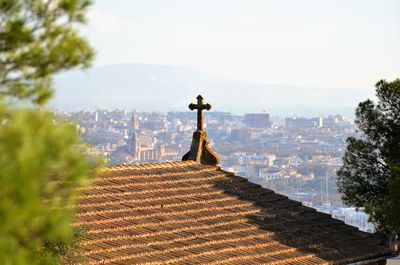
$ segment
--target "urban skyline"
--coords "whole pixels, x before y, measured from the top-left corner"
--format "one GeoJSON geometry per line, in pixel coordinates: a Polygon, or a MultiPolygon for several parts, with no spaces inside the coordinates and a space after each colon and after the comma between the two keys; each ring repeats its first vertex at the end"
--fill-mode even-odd
{"type": "MultiPolygon", "coordinates": [[[[233,115],[228,112],[210,112],[205,113],[205,129],[210,139],[212,148],[221,158],[221,168],[246,178],[252,182],[301,202],[305,205],[330,214],[339,219],[364,231],[372,232],[374,228],[373,224],[368,222],[368,215],[354,208],[344,205],[336,184],[336,171],[342,164],[341,160],[345,150],[347,137],[356,135],[354,121],[339,114],[322,117],[307,118],[297,117],[272,117],[267,113],[250,113],[243,115],[233,115]]],[[[180,161],[183,155],[189,150],[191,135],[196,126],[196,114],[192,112],[132,112],[125,110],[96,110],[98,111],[58,112],[58,114],[77,123],[83,140],[88,146],[91,153],[103,157],[109,165],[158,163],[172,161],[180,161]]]]}

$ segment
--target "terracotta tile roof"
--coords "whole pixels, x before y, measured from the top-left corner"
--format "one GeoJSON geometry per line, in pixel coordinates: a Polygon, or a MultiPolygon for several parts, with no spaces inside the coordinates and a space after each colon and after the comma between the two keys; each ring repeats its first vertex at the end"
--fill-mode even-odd
{"type": "Polygon", "coordinates": [[[82,244],[86,264],[210,264],[343,264],[385,256],[391,253],[372,235],[360,231],[313,209],[303,206],[299,203],[223,170],[218,167],[202,165],[195,162],[176,162],[135,166],[119,166],[105,169],[102,175],[81,197],[75,226],[86,227],[87,235],[82,244]]]}

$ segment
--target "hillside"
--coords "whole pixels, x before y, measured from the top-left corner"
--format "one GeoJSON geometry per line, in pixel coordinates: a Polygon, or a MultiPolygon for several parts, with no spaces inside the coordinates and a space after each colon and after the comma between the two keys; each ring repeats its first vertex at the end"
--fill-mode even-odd
{"type": "Polygon", "coordinates": [[[74,71],[61,74],[56,77],[56,96],[52,103],[54,107],[72,110],[79,109],[114,108],[143,111],[154,111],[187,110],[187,106],[198,94],[202,94],[206,100],[215,106],[214,110],[223,111],[229,111],[234,113],[259,112],[265,110],[273,115],[291,115],[295,114],[309,116],[333,113],[340,113],[352,115],[358,102],[371,96],[370,91],[350,89],[335,89],[300,87],[284,85],[259,84],[248,82],[232,80],[211,76],[189,68],[176,66],[129,63],[95,67],[86,71],[74,71]]]}

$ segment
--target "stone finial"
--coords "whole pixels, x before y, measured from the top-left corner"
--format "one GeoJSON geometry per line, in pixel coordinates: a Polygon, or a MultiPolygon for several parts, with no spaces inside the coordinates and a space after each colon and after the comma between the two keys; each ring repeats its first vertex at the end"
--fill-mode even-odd
{"type": "Polygon", "coordinates": [[[203,104],[203,98],[200,94],[197,98],[197,104],[190,103],[189,108],[191,110],[197,109],[197,131],[194,132],[193,135],[190,151],[182,157],[182,161],[191,160],[197,161],[202,164],[213,165],[219,165],[220,159],[217,154],[212,151],[209,145],[209,141],[208,141],[206,132],[203,129],[203,110],[210,110],[212,106],[209,104],[203,104]]]}

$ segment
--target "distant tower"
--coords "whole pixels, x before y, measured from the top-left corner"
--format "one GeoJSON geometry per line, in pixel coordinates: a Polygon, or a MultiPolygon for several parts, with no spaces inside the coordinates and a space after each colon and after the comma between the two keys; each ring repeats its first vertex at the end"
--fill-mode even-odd
{"type": "Polygon", "coordinates": [[[136,112],[134,112],[131,117],[129,124],[129,126],[128,131],[129,135],[133,135],[135,131],[139,129],[139,121],[138,116],[136,112]]]}
{"type": "Polygon", "coordinates": [[[128,144],[128,149],[129,153],[133,155],[135,157],[137,157],[139,152],[140,152],[140,141],[138,136],[136,132],[135,131],[132,135],[128,144]]]}
{"type": "Polygon", "coordinates": [[[139,153],[140,153],[140,142],[139,137],[138,137],[136,132],[133,132],[132,136],[131,137],[128,142],[128,152],[133,156],[137,158],[139,153]]]}

